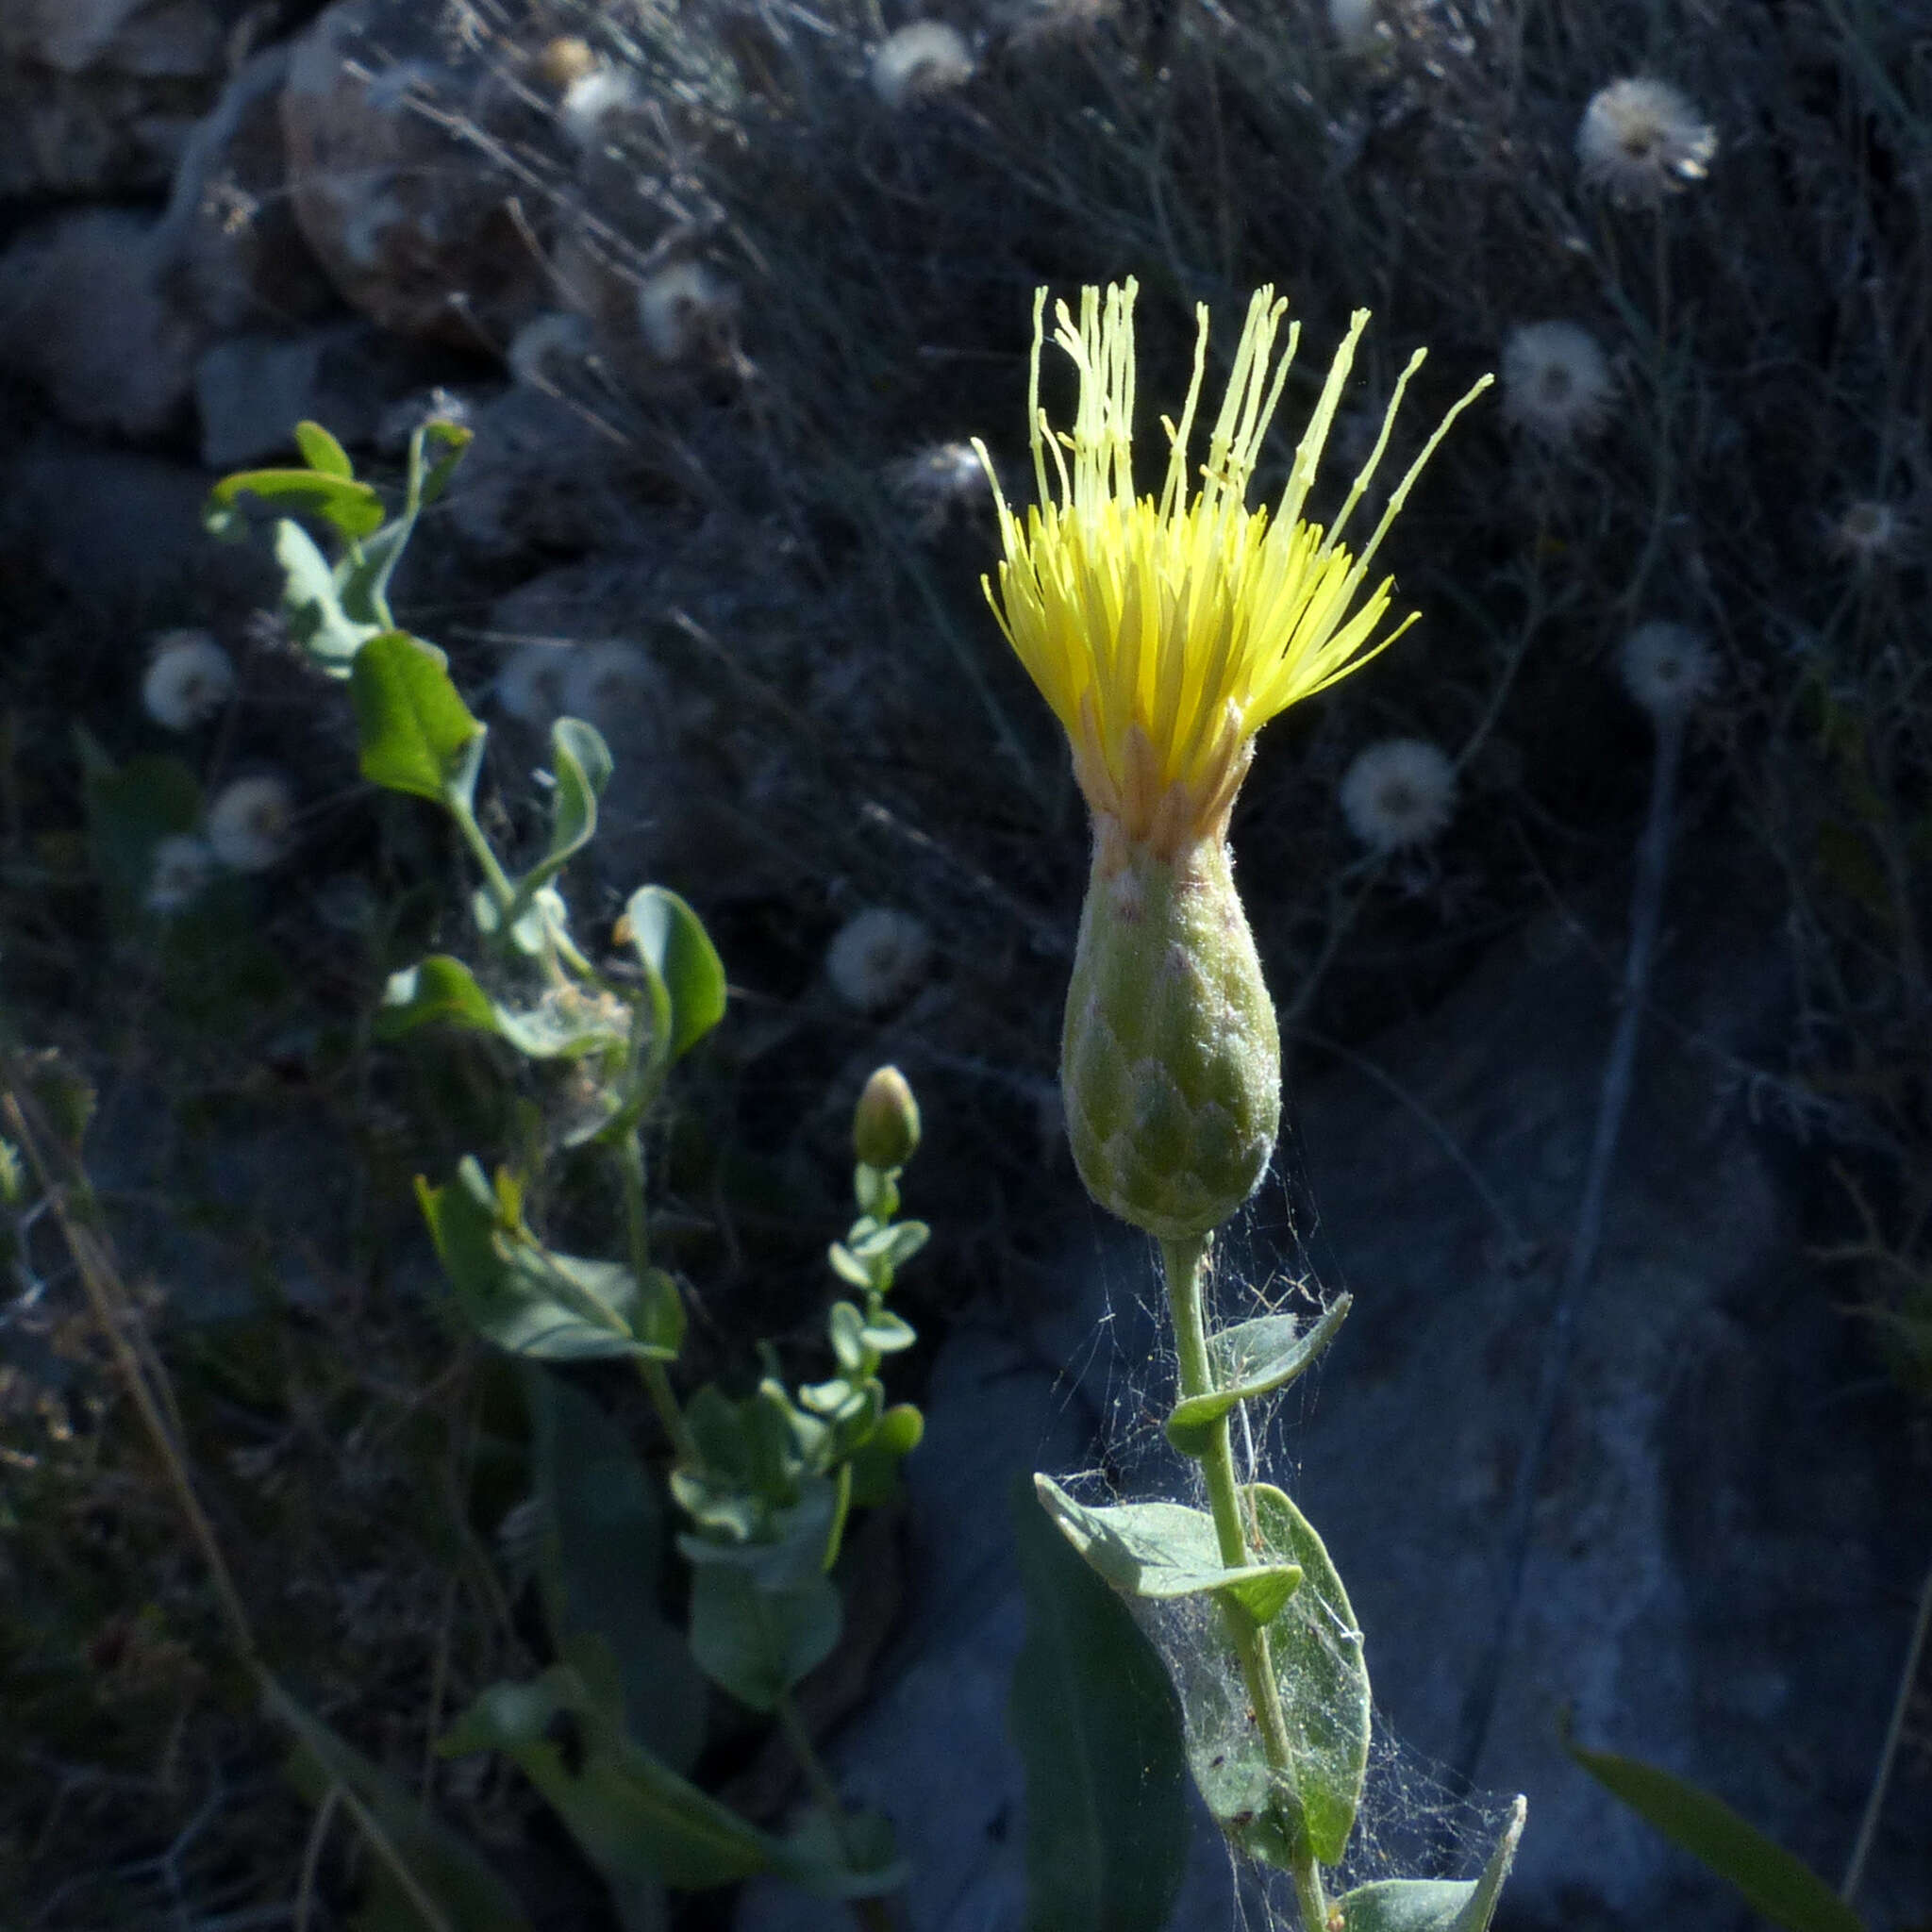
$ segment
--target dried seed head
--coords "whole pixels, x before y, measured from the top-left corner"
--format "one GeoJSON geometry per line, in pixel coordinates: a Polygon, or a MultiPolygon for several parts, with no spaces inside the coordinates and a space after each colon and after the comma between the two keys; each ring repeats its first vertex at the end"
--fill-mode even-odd
{"type": "Polygon", "coordinates": [[[237,681],[232,661],[220,644],[205,630],[183,629],[165,632],[158,638],[141,688],[143,707],[151,718],[170,730],[185,731],[205,722],[231,697],[237,681]]]}
{"type": "Polygon", "coordinates": [[[975,62],[964,37],[951,25],[938,21],[918,21],[899,29],[878,44],[872,56],[870,77],[874,92],[887,108],[895,111],[964,84],[975,72],[975,62]]]}
{"type": "Polygon", "coordinates": [[[1414,738],[1387,740],[1363,749],[1350,764],[1340,788],[1340,802],[1350,829],[1364,845],[1381,854],[1431,842],[1445,830],[1454,814],[1457,795],[1456,768],[1437,745],[1414,738]]]}
{"type": "Polygon", "coordinates": [[[826,954],[825,969],[833,990],[847,1006],[865,1013],[879,1011],[897,1003],[925,975],[932,953],[930,935],[924,924],[910,914],[885,908],[872,908],[856,914],[836,935],[826,954]]]}
{"type": "Polygon", "coordinates": [[[1625,640],[1619,653],[1619,668],[1623,682],[1633,700],[1658,720],[1682,717],[1715,688],[1717,664],[1702,635],[1685,625],[1657,619],[1637,627],[1625,640]]]}
{"type": "Polygon", "coordinates": [[[264,871],[281,860],[292,841],[294,805],[292,791],[284,779],[271,774],[236,779],[218,794],[207,810],[207,840],[220,862],[235,871],[264,871]]]}
{"type": "Polygon", "coordinates": [[[214,869],[215,855],[203,839],[186,835],[171,835],[158,841],[153,851],[144,903],[149,910],[164,915],[182,910],[202,891],[214,869]]]}
{"type": "Polygon", "coordinates": [[[1575,145],[1585,182],[1624,204],[1653,204],[1707,175],[1719,145],[1716,134],[1683,92],[1659,80],[1631,77],[1610,83],[1591,98],[1578,128],[1575,145]]]}
{"type": "Polygon", "coordinates": [[[1505,418],[1546,444],[1557,445],[1593,434],[1602,425],[1613,387],[1609,363],[1594,338],[1582,326],[1563,320],[1517,326],[1505,341],[1502,363],[1505,418]]]}

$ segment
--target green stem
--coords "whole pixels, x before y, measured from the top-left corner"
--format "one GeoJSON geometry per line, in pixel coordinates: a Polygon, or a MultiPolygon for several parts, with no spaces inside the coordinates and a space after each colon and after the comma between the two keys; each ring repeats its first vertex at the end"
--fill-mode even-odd
{"type": "MultiPolygon", "coordinates": [[[[631,1271],[641,1291],[650,1264],[643,1151],[641,1132],[634,1127],[617,1139],[616,1151],[622,1184],[631,1271]]],[[[693,1471],[703,1469],[704,1457],[672,1388],[664,1363],[647,1357],[639,1363],[645,1391],[673,1445],[679,1463],[693,1471]]]]}
{"type": "MultiPolygon", "coordinates": [[[[1292,1753],[1266,1631],[1234,1608],[1224,1611],[1225,1630],[1237,1654],[1276,1788],[1275,1803],[1294,1847],[1291,1868],[1306,1932],[1326,1932],[1327,1903],[1317,1861],[1308,1847],[1298,1811],[1287,1798],[1292,1788],[1292,1753]]],[[[1204,1323],[1203,1293],[1212,1239],[1160,1242],[1179,1364],[1179,1396],[1183,1400],[1214,1392],[1216,1385],[1204,1323]]],[[[1247,1567],[1252,1561],[1233,1460],[1227,1415],[1213,1424],[1200,1459],[1223,1565],[1230,1569],[1247,1567]]]]}
{"type": "Polygon", "coordinates": [[[483,874],[492,901],[499,914],[507,911],[515,899],[515,890],[466,801],[450,797],[448,808],[466,844],[483,874]]]}
{"type": "MultiPolygon", "coordinates": [[[[781,1729],[815,1799],[824,1808],[842,1842],[846,1815],[838,1789],[818,1753],[790,1690],[781,1691],[773,1708],[781,1729]]],[[[869,1932],[891,1932],[893,1919],[886,1899],[874,1897],[850,1900],[854,1919],[869,1932]]]]}

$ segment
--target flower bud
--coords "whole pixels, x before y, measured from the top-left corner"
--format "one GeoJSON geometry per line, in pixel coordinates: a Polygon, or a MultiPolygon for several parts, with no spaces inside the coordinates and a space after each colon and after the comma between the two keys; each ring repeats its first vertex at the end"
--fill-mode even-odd
{"type": "Polygon", "coordinates": [[[853,1136],[857,1158],[867,1167],[891,1172],[906,1166],[918,1147],[921,1131],[919,1108],[909,1084],[896,1067],[889,1065],[876,1069],[868,1079],[855,1111],[853,1136]]]}
{"type": "Polygon", "coordinates": [[[1223,840],[1209,836],[1167,859],[1102,818],[1067,1003],[1062,1053],[1062,1081],[1070,1140],[1081,1177],[1096,1202],[1130,1224],[1165,1241],[1196,1239],[1219,1225],[1255,1192],[1271,1158],[1281,1107],[1278,1026],[1223,840]]]}

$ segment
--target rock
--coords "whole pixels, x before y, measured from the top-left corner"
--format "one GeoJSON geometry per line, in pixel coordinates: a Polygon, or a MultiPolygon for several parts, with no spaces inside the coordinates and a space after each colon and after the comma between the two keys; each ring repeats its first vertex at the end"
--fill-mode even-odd
{"type": "Polygon", "coordinates": [[[294,211],[308,242],[343,298],[387,329],[502,354],[521,323],[546,306],[546,270],[528,225],[537,212],[529,199],[512,206],[520,185],[447,124],[464,124],[510,147],[542,138],[545,125],[482,56],[452,49],[438,10],[412,0],[335,0],[297,42],[280,104],[294,211]]]}
{"type": "Polygon", "coordinates": [[[158,228],[150,219],[129,212],[101,209],[58,216],[20,237],[0,259],[0,367],[39,384],[62,418],[75,426],[132,437],[154,436],[173,426],[188,398],[200,331],[165,301],[158,287],[158,228]]]}
{"type": "Polygon", "coordinates": [[[225,31],[223,10],[208,0],[13,0],[0,14],[0,110],[14,137],[0,148],[0,195],[131,193],[164,186],[192,128],[219,87],[224,64],[225,31]]]}
{"type": "MultiPolygon", "coordinates": [[[[1581,1742],[1648,1758],[1718,1791],[1756,1824],[1834,1878],[1848,1850],[1886,1725],[1916,1581],[1932,1543],[1932,1488],[1911,1457],[1903,1398],[1889,1388],[1832,1279],[1805,1258],[1773,1147],[1718,1091],[1722,1062],[1686,1050],[1687,1033],[1744,1058],[1775,1052],[1786,989],[1773,895],[1752,903],[1749,867],[1734,853],[1685,858],[1668,902],[1680,925],[1657,997],[1686,1033],[1650,1027],[1616,1166],[1599,1265],[1575,1311],[1574,1346],[1537,1498],[1524,1596],[1475,1778],[1480,1787],[1529,1795],[1529,1825],[1505,1907],[1510,1927],[1729,1924],[1736,1902],[1573,1766],[1559,1740],[1567,1713],[1581,1742]]],[[[1330,1546],[1364,1631],[1377,1703],[1399,1739],[1436,1760],[1453,1757],[1506,1582],[1502,1534],[1535,1399],[1557,1272],[1574,1223],[1613,1011],[1597,951],[1556,921],[1540,950],[1507,945],[1443,1009],[1371,1052],[1436,1124],[1362,1074],[1342,1072],[1306,1097],[1297,1124],[1322,1237],[1322,1286],[1353,1289],[1357,1304],[1312,1393],[1287,1408],[1302,1424],[1269,1451],[1330,1546]],[[1438,1128],[1467,1157],[1508,1226],[1445,1151],[1438,1128]],[[1541,1266],[1511,1271],[1520,1234],[1541,1245],[1541,1266]]],[[[1911,1859],[1910,1819],[1927,1804],[1923,1766],[1917,1791],[1897,1790],[1865,1904],[1894,1923],[1921,1923],[1932,1907],[1932,1874],[1911,1859]]],[[[1622,920],[1593,920],[1614,958],[1622,920]]]]}
{"type": "MultiPolygon", "coordinates": [[[[209,478],[194,466],[125,450],[103,450],[58,433],[45,432],[8,456],[8,486],[0,514],[0,550],[44,575],[87,608],[116,616],[132,613],[144,627],[155,624],[157,608],[169,599],[200,621],[211,615],[215,602],[238,611],[275,603],[279,575],[264,546],[216,544],[200,522],[209,478]]],[[[130,635],[130,664],[138,647],[130,635]]]]}
{"type": "Polygon", "coordinates": [[[210,112],[193,128],[175,172],[161,239],[163,282],[171,300],[206,325],[215,330],[300,322],[334,305],[336,294],[302,233],[289,196],[279,99],[289,68],[289,49],[278,45],[251,58],[232,77],[210,112]]]}
{"type": "Polygon", "coordinates": [[[304,418],[323,423],[342,443],[355,448],[375,441],[390,410],[404,398],[418,392],[437,373],[421,347],[385,335],[369,323],[350,320],[291,335],[253,332],[230,336],[209,346],[195,365],[195,392],[202,425],[201,458],[209,469],[222,470],[291,452],[293,425],[304,418]]]}

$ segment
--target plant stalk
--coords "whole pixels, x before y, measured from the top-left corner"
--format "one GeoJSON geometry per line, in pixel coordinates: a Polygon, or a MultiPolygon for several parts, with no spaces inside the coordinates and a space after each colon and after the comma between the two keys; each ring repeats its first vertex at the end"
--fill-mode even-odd
{"type": "MultiPolygon", "coordinates": [[[[842,1837],[847,1816],[836,1785],[819,1755],[791,1691],[781,1691],[773,1708],[778,1724],[815,1799],[824,1809],[842,1837]]],[[[867,1932],[892,1932],[893,1919],[888,1901],[880,1896],[849,1900],[854,1919],[867,1932]]]]}
{"type": "MultiPolygon", "coordinates": [[[[1239,1659],[1275,1787],[1274,1806],[1289,1824],[1294,1850],[1291,1870],[1306,1932],[1326,1932],[1327,1903],[1318,1864],[1307,1845],[1299,1812],[1283,1802],[1292,1788],[1292,1755],[1267,1633],[1239,1609],[1224,1607],[1224,1625],[1239,1659]]],[[[1160,1243],[1178,1356],[1180,1400],[1214,1392],[1216,1385],[1204,1324],[1203,1294],[1212,1239],[1160,1243]]],[[[1233,1459],[1227,1415],[1213,1423],[1201,1463],[1223,1565],[1229,1569],[1248,1567],[1252,1560],[1233,1459]]]]}
{"type": "MultiPolygon", "coordinates": [[[[644,1166],[641,1130],[634,1127],[618,1138],[615,1150],[621,1176],[630,1265],[641,1293],[650,1263],[644,1166]]],[[[681,1464],[693,1471],[703,1468],[704,1457],[675,1393],[663,1362],[646,1357],[639,1362],[644,1387],[681,1464]]]]}

